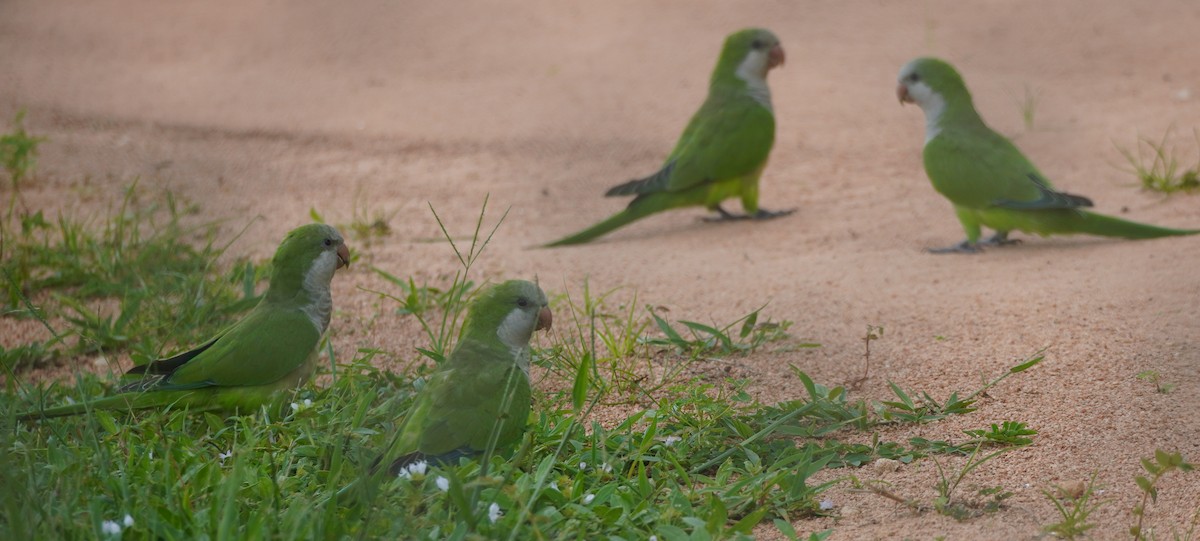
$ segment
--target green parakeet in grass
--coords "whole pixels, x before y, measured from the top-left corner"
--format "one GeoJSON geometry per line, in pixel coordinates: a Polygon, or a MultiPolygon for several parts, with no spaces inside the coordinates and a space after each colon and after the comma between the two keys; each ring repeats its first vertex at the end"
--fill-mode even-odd
{"type": "Polygon", "coordinates": [[[552,318],[545,293],[533,282],[513,280],[489,288],[470,304],[459,341],[451,354],[425,381],[409,411],[387,457],[398,456],[388,470],[395,474],[411,463],[419,461],[449,462],[463,456],[477,455],[489,448],[501,450],[518,442],[526,428],[531,407],[531,391],[528,371],[531,355],[529,342],[534,331],[551,328],[552,318]]]}
{"type": "Polygon", "coordinates": [[[119,395],[21,414],[23,420],[78,414],[97,409],[126,410],[167,406],[197,410],[251,410],[269,401],[274,393],[294,388],[307,381],[313,371],[317,348],[330,320],[332,309],[330,284],[336,270],[349,264],[349,253],[342,236],[332,226],[311,223],[291,231],[276,251],[268,288],[262,300],[245,317],[199,347],[172,357],[131,368],[126,376],[140,376],[138,380],[119,389],[119,395]]]}
{"type": "Polygon", "coordinates": [[[645,178],[633,180],[609,189],[605,196],[636,196],[624,210],[589,228],[545,245],[549,247],[584,243],[639,219],[664,210],[689,206],[702,206],[720,213],[720,219],[764,219],[787,215],[793,211],[771,212],[758,207],[758,183],[774,141],[775,125],[770,93],[766,79],[769,70],[784,63],[785,55],[778,38],[768,30],[751,28],[739,31],[727,37],[718,62],[711,76],[708,97],[692,118],[660,170],[645,178]],[[739,196],[746,214],[736,217],[720,207],[722,200],[739,196]]]}
{"type": "Polygon", "coordinates": [[[899,76],[898,97],[901,103],[915,103],[923,110],[926,120],[926,140],[923,153],[925,170],[935,189],[952,202],[967,236],[966,240],[951,247],[929,250],[934,253],[979,252],[981,226],[994,229],[995,235],[981,244],[1000,245],[1014,243],[1008,237],[1009,231],[1016,230],[1042,235],[1078,233],[1135,239],[1194,234],[1200,231],[1165,228],[1128,221],[1083,210],[1093,204],[1088,198],[1057,191],[1050,182],[1008,139],[988,127],[977,113],[963,79],[950,64],[936,58],[918,58],[905,65],[899,76]]]}

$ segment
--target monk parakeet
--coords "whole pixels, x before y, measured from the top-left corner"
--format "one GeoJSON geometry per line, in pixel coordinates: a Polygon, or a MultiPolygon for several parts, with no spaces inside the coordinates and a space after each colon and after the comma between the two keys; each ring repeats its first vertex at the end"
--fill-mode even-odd
{"type": "Polygon", "coordinates": [[[194,410],[251,410],[268,401],[275,392],[293,388],[307,381],[312,372],[319,342],[330,321],[332,306],[330,286],[335,270],[349,264],[349,253],[342,236],[333,227],[322,224],[309,224],[290,231],[276,251],[268,288],[262,300],[241,320],[198,347],[175,356],[132,368],[126,375],[140,376],[138,380],[120,388],[116,396],[20,414],[21,419],[73,415],[95,409],[126,410],[169,406],[190,408],[194,410]]]}
{"type": "Polygon", "coordinates": [[[793,210],[773,212],[758,207],[758,183],[774,141],[775,125],[770,93],[766,80],[769,70],[784,63],[785,55],[778,38],[768,30],[751,28],[739,31],[727,37],[717,64],[711,76],[708,97],[692,118],[660,170],[647,177],[630,181],[609,189],[605,196],[636,196],[624,210],[589,228],[545,245],[549,247],[584,243],[639,219],[664,210],[689,206],[702,206],[720,213],[720,219],[767,219],[790,214],[793,210]],[[721,201],[732,197],[740,197],[746,215],[734,216],[720,207],[721,201]]]}
{"type": "Polygon", "coordinates": [[[489,448],[502,449],[516,444],[525,430],[531,406],[531,391],[528,371],[531,356],[529,341],[534,331],[551,328],[552,317],[545,294],[534,282],[511,280],[487,289],[469,307],[459,341],[450,355],[425,381],[409,411],[388,456],[400,456],[391,463],[390,471],[395,474],[411,463],[421,460],[444,462],[481,453],[489,448]]]}
{"type": "Polygon", "coordinates": [[[1128,221],[1083,210],[1093,204],[1088,198],[1057,191],[1046,177],[1006,138],[988,127],[977,113],[963,79],[950,64],[936,58],[918,58],[905,65],[899,76],[898,97],[901,103],[915,103],[923,110],[926,120],[926,140],[923,153],[925,170],[935,189],[952,202],[968,238],[959,244],[929,251],[936,253],[979,252],[981,225],[995,230],[995,235],[981,244],[1000,245],[1016,242],[1007,238],[1010,231],[1018,230],[1041,235],[1078,233],[1137,239],[1200,233],[1196,230],[1171,229],[1128,221]]]}

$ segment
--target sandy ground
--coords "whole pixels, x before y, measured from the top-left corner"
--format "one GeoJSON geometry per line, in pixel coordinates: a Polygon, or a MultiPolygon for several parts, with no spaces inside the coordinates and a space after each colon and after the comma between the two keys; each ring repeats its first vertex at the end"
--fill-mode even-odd
{"type": "MultiPolygon", "coordinates": [[[[334,342],[342,353],[373,345],[395,353],[383,362],[411,360],[420,336],[410,322],[391,315],[391,305],[358,287],[385,288],[369,266],[436,282],[456,267],[426,204],[433,204],[456,236],[468,236],[486,193],[491,197],[489,222],[512,208],[477,269],[483,278],[538,277],[549,291],[578,295],[584,284],[669,308],[672,318],[724,323],[768,302],[765,315],[793,321],[792,335],[824,345],[815,351],[788,352],[775,348],[734,360],[731,375],[753,379],[752,391],[765,403],[804,395],[790,364],[831,385],[859,375],[866,324],[883,325],[886,336],[873,345],[874,373],[859,395],[884,399],[887,380],[943,398],[953,390],[968,391],[1043,347],[1046,363],[995,388],[976,413],[917,429],[921,436],[959,438],[960,431],[1006,420],[1023,420],[1040,431],[1035,444],[981,467],[967,485],[1002,485],[1015,493],[1006,510],[963,523],[935,514],[916,515],[889,500],[841,487],[829,493],[842,517],[797,523],[804,530],[836,527],[835,539],[1033,539],[1057,515],[1039,490],[1098,474],[1108,503],[1095,514],[1096,538],[1119,538],[1131,521],[1138,459],[1164,447],[1200,461],[1199,238],[1131,242],[1091,238],[1038,239],[978,256],[932,256],[922,250],[957,242],[963,236],[948,204],[930,188],[920,166],[923,122],[919,109],[895,103],[895,73],[911,57],[933,53],[960,67],[985,118],[1019,144],[1061,188],[1093,198],[1100,211],[1169,226],[1200,227],[1200,198],[1139,192],[1115,145],[1132,148],[1139,135],[1158,137],[1171,128],[1185,146],[1200,118],[1200,7],[1190,1],[703,2],[622,0],[581,4],[550,0],[441,2],[253,0],[168,3],[148,0],[0,1],[0,119],[25,106],[31,131],[47,136],[38,176],[26,196],[31,206],[85,215],[103,210],[135,176],[146,189],[179,192],[233,232],[252,224],[232,251],[266,257],[286,230],[306,221],[311,207],[335,223],[349,223],[356,214],[389,216],[394,235],[364,250],[360,264],[335,281],[334,342]],[[791,217],[764,223],[709,224],[692,209],[652,217],[584,247],[553,250],[525,249],[597,221],[624,203],[599,196],[607,186],[654,171],[702,97],[722,37],[749,24],[769,26],[783,39],[789,63],[770,75],[778,123],[777,144],[763,179],[763,206],[800,209],[791,217]],[[1155,369],[1175,390],[1164,395],[1134,375],[1155,369]],[[1023,124],[1020,103],[1028,88],[1036,98],[1034,129],[1023,124]]],[[[1150,518],[1162,536],[1185,524],[1200,502],[1200,474],[1166,480],[1150,518]]],[[[902,496],[932,501],[935,476],[931,463],[887,473],[861,470],[859,477],[885,479],[902,496]]]]}

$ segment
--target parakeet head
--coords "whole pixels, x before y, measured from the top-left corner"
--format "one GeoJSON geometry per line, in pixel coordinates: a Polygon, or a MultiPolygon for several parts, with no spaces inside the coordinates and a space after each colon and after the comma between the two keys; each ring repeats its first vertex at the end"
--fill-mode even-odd
{"type": "Polygon", "coordinates": [[[784,64],[785,54],[779,39],[770,31],[762,28],[748,28],[729,35],[726,39],[716,68],[713,74],[713,81],[716,82],[722,78],[734,75],[748,82],[765,80],[769,70],[784,64]]]}
{"type": "Polygon", "coordinates": [[[914,60],[905,65],[900,72],[897,90],[897,96],[901,104],[908,103],[915,103],[929,114],[930,110],[944,107],[947,100],[965,99],[970,102],[970,95],[962,78],[952,65],[942,60],[930,57],[922,57],[914,60]]]}
{"type": "Polygon", "coordinates": [[[491,287],[480,294],[470,305],[462,333],[466,336],[477,336],[476,333],[494,333],[505,345],[514,350],[526,348],[534,330],[549,329],[552,324],[552,315],[548,307],[548,300],[541,288],[532,282],[521,280],[511,280],[491,287]]]}
{"type": "Polygon", "coordinates": [[[349,265],[349,252],[342,236],[334,227],[324,224],[308,224],[295,229],[287,234],[272,259],[273,269],[270,281],[268,296],[293,297],[301,292],[306,292],[313,296],[328,296],[329,285],[335,271],[341,267],[349,265]]]}

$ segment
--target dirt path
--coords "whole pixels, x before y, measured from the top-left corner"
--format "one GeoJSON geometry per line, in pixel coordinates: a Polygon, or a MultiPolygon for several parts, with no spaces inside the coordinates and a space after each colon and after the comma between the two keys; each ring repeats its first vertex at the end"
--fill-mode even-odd
{"type": "MultiPolygon", "coordinates": [[[[429,201],[458,236],[468,234],[486,193],[495,217],[512,208],[479,268],[486,277],[538,277],[548,289],[578,294],[586,280],[598,291],[627,285],[642,302],[668,306],[672,317],[726,323],[769,301],[764,315],[793,321],[792,333],[824,347],[806,352],[764,352],[735,360],[731,374],[753,379],[753,390],[764,403],[803,395],[789,363],[828,383],[848,382],[861,370],[862,336],[868,323],[888,329],[874,346],[875,376],[860,393],[882,399],[887,379],[938,396],[969,390],[1043,347],[1048,361],[995,389],[976,414],[928,426],[924,437],[952,437],[996,421],[1021,420],[1040,430],[1036,444],[982,467],[968,482],[1013,490],[1010,508],[963,524],[938,515],[916,516],[885,499],[840,488],[830,494],[843,518],[802,522],[801,529],[836,527],[835,539],[901,538],[1004,539],[1035,537],[1056,516],[1040,489],[1085,479],[1095,470],[1110,502],[1095,514],[1098,538],[1121,538],[1137,496],[1138,459],[1164,447],[1200,461],[1200,308],[1200,239],[1131,242],[1088,238],[1030,239],[1023,245],[971,257],[926,255],[922,249],[957,242],[962,234],[948,204],[929,187],[920,166],[923,120],[918,109],[895,104],[894,74],[911,57],[934,53],[962,69],[984,118],[1019,144],[1061,188],[1093,198],[1100,211],[1168,226],[1200,226],[1200,198],[1141,193],[1117,149],[1174,128],[1177,143],[1188,146],[1200,116],[1200,8],[1190,1],[1104,2],[651,2],[626,0],[580,5],[556,1],[358,2],[341,6],[315,1],[164,2],[101,0],[7,0],[0,13],[0,119],[25,106],[31,131],[48,136],[30,205],[85,214],[104,207],[134,176],[153,189],[174,189],[235,230],[260,216],[234,250],[266,256],[283,233],[317,209],[334,223],[348,223],[356,214],[392,215],[393,236],[365,251],[364,265],[336,282],[335,342],[345,353],[372,344],[406,357],[420,337],[358,285],[382,287],[367,265],[431,280],[456,267],[426,206],[429,201]],[[623,203],[599,197],[605,187],[654,170],[699,102],[723,35],[746,25],[769,25],[783,40],[789,63],[771,76],[779,133],[763,182],[764,206],[800,208],[790,218],[757,224],[707,224],[694,209],[650,218],[584,248],[525,250],[607,216],[623,203]],[[1163,395],[1134,375],[1156,369],[1175,391],[1163,395]],[[1036,98],[1033,130],[1024,126],[1020,104],[1028,88],[1036,98]]],[[[1169,480],[1152,512],[1156,524],[1181,526],[1200,503],[1200,474],[1169,480]]],[[[905,497],[932,500],[936,473],[925,463],[893,473],[858,471],[862,478],[883,478],[905,497]]]]}

